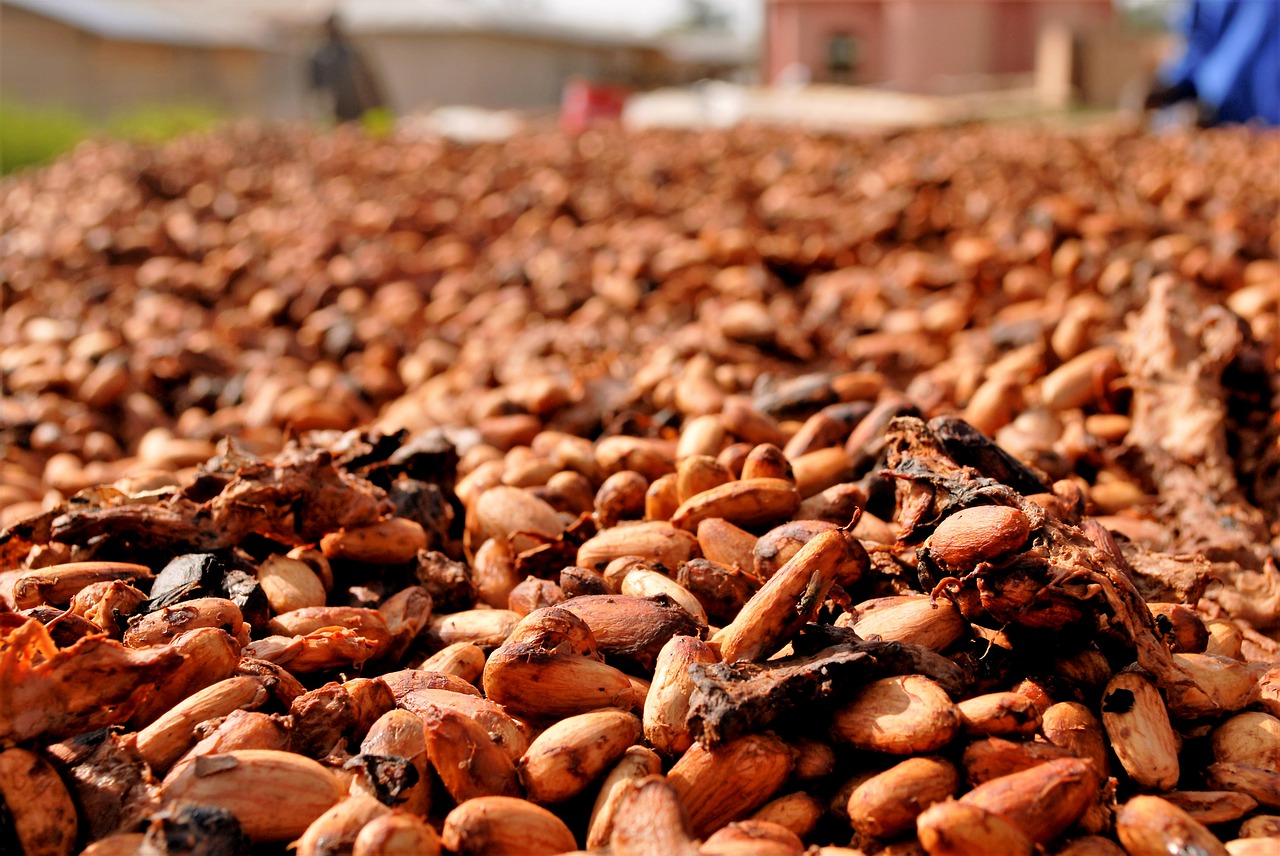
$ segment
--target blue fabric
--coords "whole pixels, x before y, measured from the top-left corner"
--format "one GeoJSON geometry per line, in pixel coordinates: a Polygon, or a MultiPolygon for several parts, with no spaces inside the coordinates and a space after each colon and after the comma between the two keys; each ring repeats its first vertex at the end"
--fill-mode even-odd
{"type": "Polygon", "coordinates": [[[1193,0],[1181,27],[1187,41],[1185,54],[1162,70],[1161,78],[1170,86],[1189,82],[1194,86],[1200,100],[1214,110],[1217,122],[1235,123],[1258,119],[1280,127],[1280,0],[1193,0]]]}

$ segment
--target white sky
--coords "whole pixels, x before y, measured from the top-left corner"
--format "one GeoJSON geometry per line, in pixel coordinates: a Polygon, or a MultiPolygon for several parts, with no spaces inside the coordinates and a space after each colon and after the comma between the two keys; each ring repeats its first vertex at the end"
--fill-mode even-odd
{"type": "MultiPolygon", "coordinates": [[[[691,0],[450,0],[454,4],[461,3],[493,10],[510,10],[528,14],[537,19],[609,30],[641,36],[650,35],[678,25],[689,18],[692,6],[691,0]]],[[[726,15],[733,30],[744,38],[758,38],[762,30],[765,0],[704,0],[706,4],[726,15]]],[[[1168,13],[1188,0],[1113,0],[1117,8],[1130,7],[1152,7],[1168,13]]],[[[339,3],[356,7],[366,0],[276,0],[282,3],[291,3],[314,8],[330,8],[339,3]]],[[[433,0],[415,0],[429,5],[433,0]]],[[[250,3],[254,0],[237,0],[250,3]]]]}
{"type": "MultiPolygon", "coordinates": [[[[627,31],[639,34],[656,32],[679,23],[688,16],[689,0],[553,0],[488,0],[496,4],[543,10],[564,21],[627,31]]],[[[746,36],[756,36],[763,27],[764,0],[706,0],[710,5],[729,14],[734,31],[746,36]]],[[[1153,7],[1166,12],[1181,6],[1187,0],[1113,0],[1117,7],[1153,7]]]]}
{"type": "MultiPolygon", "coordinates": [[[[686,0],[638,0],[634,2],[619,0],[504,0],[512,5],[544,10],[564,21],[627,31],[639,34],[656,32],[679,23],[688,16],[689,6],[686,0]]],[[[734,30],[745,35],[758,33],[762,23],[764,0],[707,0],[711,5],[726,12],[732,18],[734,30]]]]}

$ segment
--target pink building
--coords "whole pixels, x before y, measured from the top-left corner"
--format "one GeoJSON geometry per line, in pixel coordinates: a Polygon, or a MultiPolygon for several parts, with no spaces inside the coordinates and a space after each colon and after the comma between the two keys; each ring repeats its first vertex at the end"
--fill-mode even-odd
{"type": "Polygon", "coordinates": [[[1042,27],[1058,24],[1081,31],[1110,20],[1113,0],[766,0],[765,81],[771,83],[807,75],[812,82],[883,84],[910,91],[936,91],[943,78],[1031,73],[1034,69],[1037,39],[1042,27]]]}

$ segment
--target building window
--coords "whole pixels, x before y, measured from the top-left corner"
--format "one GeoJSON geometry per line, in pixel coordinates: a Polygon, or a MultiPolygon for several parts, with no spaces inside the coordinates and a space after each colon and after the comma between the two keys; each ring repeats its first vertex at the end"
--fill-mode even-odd
{"type": "Polygon", "coordinates": [[[839,32],[831,35],[828,40],[827,53],[828,76],[832,82],[849,83],[853,81],[855,72],[860,59],[860,41],[851,34],[846,32],[839,32]]]}

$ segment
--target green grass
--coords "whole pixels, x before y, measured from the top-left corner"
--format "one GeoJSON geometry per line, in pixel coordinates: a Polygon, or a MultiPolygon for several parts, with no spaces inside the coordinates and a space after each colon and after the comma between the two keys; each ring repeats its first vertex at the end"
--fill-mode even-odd
{"type": "Polygon", "coordinates": [[[396,118],[393,112],[384,106],[368,110],[361,116],[359,124],[364,132],[371,137],[379,140],[388,138],[394,130],[396,118]]]}
{"type": "MultiPolygon", "coordinates": [[[[82,140],[95,136],[130,140],[145,143],[159,143],[184,134],[205,130],[226,118],[214,108],[195,103],[143,106],[112,117],[104,123],[95,123],[71,111],[60,108],[35,108],[9,101],[0,101],[0,176],[24,168],[45,164],[71,149],[82,140]]],[[[359,122],[363,132],[376,139],[386,139],[394,130],[395,116],[389,109],[377,108],[366,113],[359,122]]]]}
{"type": "Polygon", "coordinates": [[[104,129],[111,136],[141,142],[153,143],[162,142],[174,137],[207,129],[218,123],[224,117],[214,109],[198,104],[148,105],[115,117],[108,121],[104,129]]]}
{"type": "Polygon", "coordinates": [[[0,102],[0,175],[25,167],[42,164],[71,149],[76,143],[93,133],[92,124],[70,111],[52,108],[35,109],[8,102],[0,102]]]}
{"type": "Polygon", "coordinates": [[[36,108],[0,100],[0,174],[6,174],[22,168],[41,165],[68,151],[82,140],[92,136],[104,136],[150,143],[161,142],[180,135],[209,128],[223,118],[217,111],[199,104],[149,105],[120,114],[99,125],[71,111],[60,108],[36,108]]]}

